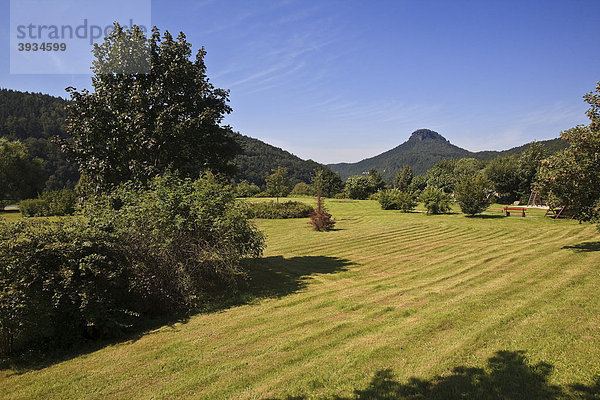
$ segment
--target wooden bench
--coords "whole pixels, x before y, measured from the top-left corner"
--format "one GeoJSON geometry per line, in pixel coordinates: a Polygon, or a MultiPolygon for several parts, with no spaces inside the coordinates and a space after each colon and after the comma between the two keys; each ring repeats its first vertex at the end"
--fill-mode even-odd
{"type": "Polygon", "coordinates": [[[507,217],[511,215],[511,211],[516,211],[521,213],[521,217],[525,217],[526,215],[526,208],[520,207],[511,207],[507,206],[502,209],[507,217]]]}

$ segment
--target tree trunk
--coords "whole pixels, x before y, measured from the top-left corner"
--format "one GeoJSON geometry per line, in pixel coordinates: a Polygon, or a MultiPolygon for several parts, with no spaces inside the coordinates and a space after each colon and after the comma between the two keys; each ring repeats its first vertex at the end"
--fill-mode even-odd
{"type": "Polygon", "coordinates": [[[12,354],[13,350],[14,335],[8,329],[4,328],[5,329],[0,329],[0,355],[7,356],[12,354]]]}

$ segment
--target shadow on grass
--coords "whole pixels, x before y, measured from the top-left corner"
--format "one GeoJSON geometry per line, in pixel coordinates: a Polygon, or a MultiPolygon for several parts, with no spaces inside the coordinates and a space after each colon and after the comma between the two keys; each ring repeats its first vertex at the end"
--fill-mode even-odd
{"type": "Polygon", "coordinates": [[[501,219],[506,217],[504,215],[484,214],[477,214],[475,215],[468,215],[464,216],[467,218],[478,219],[501,219]]]}
{"type": "MultiPolygon", "coordinates": [[[[590,386],[579,384],[570,385],[563,387],[549,384],[549,378],[554,367],[548,363],[528,364],[524,351],[500,351],[488,360],[487,369],[461,366],[454,368],[450,374],[436,377],[430,380],[424,380],[417,378],[411,378],[405,383],[398,381],[390,369],[384,369],[376,372],[367,388],[355,390],[351,398],[333,397],[338,400],[361,399],[483,399],[494,400],[515,400],[519,399],[542,400],[577,398],[588,399],[598,399],[600,395],[600,379],[590,386]]],[[[287,397],[287,399],[309,399],[310,396],[287,397]]]]}
{"type": "MultiPolygon", "coordinates": [[[[350,261],[333,257],[319,256],[309,256],[285,258],[281,256],[274,256],[257,259],[245,260],[244,267],[247,273],[247,279],[239,282],[236,290],[229,290],[213,297],[211,301],[205,303],[199,313],[211,313],[221,311],[231,307],[250,303],[267,298],[277,298],[292,294],[306,287],[310,276],[314,274],[330,274],[346,270],[348,266],[353,265],[350,261]]],[[[157,329],[166,327],[177,330],[176,324],[187,322],[191,314],[173,315],[162,318],[139,320],[137,324],[122,336],[111,340],[92,340],[66,348],[56,348],[48,344],[42,344],[37,348],[14,356],[10,358],[0,358],[0,370],[11,369],[14,374],[22,374],[32,370],[42,369],[52,365],[120,343],[134,342],[147,335],[157,333],[157,329]]]]}
{"type": "Polygon", "coordinates": [[[585,242],[570,246],[565,246],[561,248],[563,249],[570,249],[574,251],[575,252],[593,252],[600,251],[600,241],[596,242],[585,242]]]}
{"type": "Polygon", "coordinates": [[[148,318],[139,320],[137,324],[118,337],[103,339],[98,339],[81,342],[69,346],[63,347],[57,346],[54,342],[42,343],[37,344],[36,347],[18,353],[11,357],[0,358],[0,370],[12,370],[12,373],[6,375],[21,375],[33,370],[40,370],[59,363],[87,354],[100,350],[105,347],[122,343],[135,342],[144,336],[157,333],[156,329],[167,327],[176,331],[175,323],[185,323],[189,319],[189,315],[176,315],[162,318],[148,318]]]}
{"type": "Polygon", "coordinates": [[[306,287],[310,276],[316,274],[331,274],[347,270],[353,263],[347,260],[334,257],[320,256],[306,256],[286,258],[279,256],[272,256],[259,259],[247,260],[244,266],[249,278],[239,284],[239,295],[233,304],[223,303],[224,307],[245,303],[266,298],[277,298],[292,294],[306,287]]]}

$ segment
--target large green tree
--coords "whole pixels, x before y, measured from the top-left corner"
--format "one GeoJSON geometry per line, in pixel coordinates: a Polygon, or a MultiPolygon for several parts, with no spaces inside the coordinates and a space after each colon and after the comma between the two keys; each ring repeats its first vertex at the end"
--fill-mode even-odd
{"type": "Polygon", "coordinates": [[[266,177],[266,192],[272,196],[276,198],[278,204],[279,197],[286,197],[290,192],[290,181],[287,175],[287,169],[282,167],[278,167],[273,173],[266,177]]]}
{"type": "Polygon", "coordinates": [[[5,138],[0,138],[0,207],[4,207],[4,202],[20,200],[24,198],[33,197],[43,188],[44,178],[43,168],[41,160],[31,158],[25,145],[18,141],[10,141],[5,138]]]}
{"type": "Polygon", "coordinates": [[[405,165],[398,173],[397,171],[394,181],[394,187],[399,190],[404,192],[408,190],[411,183],[413,179],[413,173],[411,168],[409,165],[405,165]]]}
{"type": "Polygon", "coordinates": [[[344,184],[339,175],[331,170],[330,168],[324,168],[319,170],[315,170],[315,175],[313,178],[313,183],[316,190],[320,189],[323,196],[326,197],[333,197],[344,190],[344,184]]]}
{"type": "Polygon", "coordinates": [[[92,82],[94,91],[67,89],[71,94],[66,125],[70,138],[63,141],[63,147],[76,162],[81,173],[87,176],[92,190],[104,189],[127,180],[144,182],[169,170],[178,170],[182,176],[196,177],[203,171],[208,170],[229,174],[235,172],[231,162],[240,149],[232,134],[230,127],[222,125],[223,117],[232,111],[228,103],[228,91],[216,88],[209,82],[204,61],[206,51],[202,47],[192,61],[191,45],[182,32],[174,39],[167,30],[161,37],[159,30],[155,27],[150,38],[146,38],[137,26],[127,31],[115,23],[115,28],[102,44],[95,45],[92,82]]]}
{"type": "Polygon", "coordinates": [[[497,157],[488,164],[484,171],[487,178],[494,184],[494,188],[497,193],[499,202],[503,204],[509,204],[519,199],[519,195],[518,190],[520,182],[517,156],[505,156],[501,157],[497,157]]]}
{"type": "Polygon", "coordinates": [[[455,192],[455,198],[463,213],[471,215],[478,214],[486,210],[491,202],[491,193],[493,190],[493,183],[487,179],[484,174],[481,173],[476,175],[464,175],[456,185],[455,192]]]}
{"type": "Polygon", "coordinates": [[[584,96],[585,101],[591,106],[586,115],[592,120],[588,126],[580,125],[561,133],[561,138],[569,143],[570,147],[544,160],[538,174],[537,189],[555,205],[568,206],[574,211],[581,222],[597,218],[600,199],[600,82],[598,82],[595,92],[590,92],[584,96]]]}
{"type": "Polygon", "coordinates": [[[346,195],[351,199],[367,199],[372,192],[372,186],[368,176],[364,175],[356,175],[348,178],[345,182],[345,186],[344,190],[346,195]]]}
{"type": "Polygon", "coordinates": [[[456,180],[454,171],[456,166],[456,160],[450,159],[443,159],[435,164],[435,166],[428,170],[426,174],[427,180],[427,186],[436,187],[442,189],[446,193],[453,193],[456,180]]]}
{"type": "Polygon", "coordinates": [[[518,156],[517,163],[517,168],[519,183],[517,195],[518,194],[522,202],[527,201],[531,193],[538,171],[541,166],[544,159],[548,157],[548,151],[541,143],[533,142],[518,156]]]}

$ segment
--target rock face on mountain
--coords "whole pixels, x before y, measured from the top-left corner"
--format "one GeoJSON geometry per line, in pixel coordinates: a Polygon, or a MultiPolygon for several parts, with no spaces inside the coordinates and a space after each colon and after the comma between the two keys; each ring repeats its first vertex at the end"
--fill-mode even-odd
{"type": "Polygon", "coordinates": [[[436,132],[428,129],[419,129],[411,134],[411,136],[408,140],[414,140],[421,141],[429,139],[434,140],[438,140],[447,141],[443,136],[436,132]]]}

